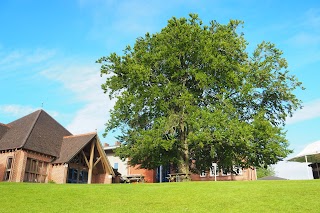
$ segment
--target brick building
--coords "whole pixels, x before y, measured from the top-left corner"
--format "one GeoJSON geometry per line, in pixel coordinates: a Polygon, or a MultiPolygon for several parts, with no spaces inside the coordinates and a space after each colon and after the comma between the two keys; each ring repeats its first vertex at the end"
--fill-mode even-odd
{"type": "Polygon", "coordinates": [[[153,183],[157,182],[156,178],[157,172],[156,170],[152,170],[142,169],[137,166],[133,167],[128,164],[128,158],[124,161],[115,155],[115,149],[119,147],[120,147],[120,142],[115,142],[117,143],[113,146],[109,146],[109,144],[105,143],[103,148],[105,152],[110,163],[113,167],[113,168],[118,171],[120,176],[125,177],[131,175],[139,175],[137,174],[144,176],[144,181],[148,183],[153,183]]]}
{"type": "MultiPolygon", "coordinates": [[[[177,169],[173,166],[166,166],[160,167],[156,169],[151,170],[139,168],[138,165],[134,167],[128,164],[128,159],[123,161],[119,157],[115,156],[115,152],[116,148],[120,147],[120,143],[116,141],[116,144],[110,147],[109,144],[105,143],[103,148],[106,154],[111,165],[118,171],[120,176],[136,175],[137,174],[144,176],[145,182],[149,183],[153,183],[160,182],[161,177],[161,182],[168,182],[170,178],[169,179],[169,174],[175,174],[177,169]],[[160,177],[160,169],[162,169],[162,173],[160,177]]],[[[246,168],[238,167],[234,166],[232,171],[227,171],[223,169],[216,167],[215,171],[212,166],[209,171],[204,171],[199,174],[193,173],[189,174],[192,181],[230,181],[253,180],[257,180],[256,170],[254,167],[246,168]]]]}
{"type": "Polygon", "coordinates": [[[191,174],[191,179],[194,181],[231,181],[252,180],[257,180],[257,176],[256,169],[253,167],[245,168],[234,166],[232,170],[231,171],[227,171],[223,169],[221,169],[217,167],[215,172],[213,167],[211,167],[209,171],[203,171],[199,174],[191,174]]]}
{"type": "Polygon", "coordinates": [[[4,124],[0,123],[0,181],[23,182],[35,182],[46,183],[52,181],[58,183],[111,183],[114,176],[114,172],[101,145],[96,132],[78,135],[73,135],[66,129],[43,110],[39,110],[30,114],[8,124],[4,124]]]}

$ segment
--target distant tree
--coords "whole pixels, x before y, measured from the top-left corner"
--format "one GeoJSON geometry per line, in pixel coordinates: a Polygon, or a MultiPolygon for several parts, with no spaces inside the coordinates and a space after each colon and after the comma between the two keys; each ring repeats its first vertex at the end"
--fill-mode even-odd
{"type": "Polygon", "coordinates": [[[267,168],[261,167],[257,169],[257,178],[260,178],[268,176],[274,176],[275,174],[274,168],[269,166],[267,168]]]}
{"type": "Polygon", "coordinates": [[[287,116],[300,107],[300,102],[293,93],[295,89],[301,87],[301,83],[287,71],[287,62],[282,56],[282,52],[269,42],[261,42],[250,57],[246,51],[247,43],[238,27],[242,25],[242,21],[232,20],[226,25],[211,21],[209,26],[204,25],[196,14],[190,14],[189,19],[174,17],[168,21],[168,25],[158,33],[152,34],[146,33],[144,37],[138,37],[133,47],[127,46],[124,51],[122,56],[113,53],[106,57],[101,58],[96,62],[101,63],[101,75],[107,76],[106,82],[102,86],[103,92],[109,92],[110,97],[117,100],[114,108],[111,112],[111,117],[106,126],[105,134],[114,129],[122,129],[122,134],[118,139],[123,143],[117,154],[124,158],[130,157],[130,165],[139,165],[143,168],[153,169],[161,165],[177,164],[180,171],[189,172],[191,160],[195,160],[195,167],[199,170],[208,169],[212,162],[217,162],[220,167],[229,168],[233,165],[248,166],[262,166],[274,164],[285,157],[292,151],[288,149],[288,142],[285,138],[285,133],[282,128],[287,116]]]}

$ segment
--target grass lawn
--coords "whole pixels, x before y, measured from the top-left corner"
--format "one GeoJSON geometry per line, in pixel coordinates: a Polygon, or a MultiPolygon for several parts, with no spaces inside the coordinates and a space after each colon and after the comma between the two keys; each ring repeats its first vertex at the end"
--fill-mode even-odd
{"type": "Polygon", "coordinates": [[[289,181],[240,181],[218,182],[189,182],[173,183],[151,184],[123,184],[101,185],[102,184],[83,185],[63,184],[65,185],[51,184],[9,183],[0,182],[0,212],[79,212],[175,212],[267,212],[320,212],[320,180],[311,180],[295,181],[291,180],[289,181]]]}

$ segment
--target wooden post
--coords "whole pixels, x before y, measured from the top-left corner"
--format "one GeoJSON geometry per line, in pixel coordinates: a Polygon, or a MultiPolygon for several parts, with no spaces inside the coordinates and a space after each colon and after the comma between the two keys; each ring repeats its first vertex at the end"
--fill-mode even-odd
{"type": "Polygon", "coordinates": [[[85,160],[86,164],[88,167],[89,169],[89,163],[85,154],[83,150],[82,149],[82,154],[85,160]]]}
{"type": "Polygon", "coordinates": [[[91,184],[92,180],[93,163],[94,154],[95,142],[96,141],[92,141],[90,155],[89,165],[88,176],[88,184],[91,184]]]}
{"type": "Polygon", "coordinates": [[[96,161],[93,166],[94,167],[100,162],[101,158],[101,155],[96,161]]]}

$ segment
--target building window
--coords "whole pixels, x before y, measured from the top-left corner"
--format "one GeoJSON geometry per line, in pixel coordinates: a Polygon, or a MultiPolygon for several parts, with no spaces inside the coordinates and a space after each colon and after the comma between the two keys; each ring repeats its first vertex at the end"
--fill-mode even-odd
{"type": "Polygon", "coordinates": [[[8,157],[7,159],[7,163],[5,172],[4,181],[8,181],[10,178],[12,165],[13,159],[12,157],[8,157]]]}
{"type": "Polygon", "coordinates": [[[214,176],[219,176],[219,168],[217,165],[215,170],[213,165],[212,167],[211,165],[210,170],[209,176],[213,177],[214,176]]]}
{"type": "Polygon", "coordinates": [[[118,169],[118,163],[114,163],[114,169],[118,169]]]}
{"type": "Polygon", "coordinates": [[[233,166],[233,173],[237,175],[242,175],[242,167],[238,166],[233,166]]]}
{"type": "Polygon", "coordinates": [[[47,169],[48,163],[41,161],[35,159],[27,158],[26,168],[25,169],[24,182],[35,182],[44,183],[47,175],[47,169]]]}
{"type": "Polygon", "coordinates": [[[79,183],[87,183],[88,181],[88,172],[86,171],[80,171],[79,176],[79,183]]]}
{"type": "Polygon", "coordinates": [[[231,175],[231,173],[229,169],[224,168],[223,170],[222,168],[222,175],[224,176],[231,175]]]}
{"type": "Polygon", "coordinates": [[[200,174],[200,177],[206,177],[206,173],[203,169],[200,174]]]}
{"type": "Polygon", "coordinates": [[[68,176],[67,183],[87,183],[88,181],[88,171],[79,169],[71,168],[69,168],[68,171],[68,176]]]}

